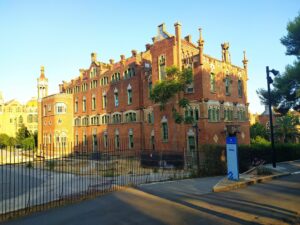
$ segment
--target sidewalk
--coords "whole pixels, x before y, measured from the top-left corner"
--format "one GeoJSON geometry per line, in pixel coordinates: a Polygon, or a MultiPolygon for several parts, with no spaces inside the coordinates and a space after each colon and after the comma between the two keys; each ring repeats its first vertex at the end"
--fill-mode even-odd
{"type": "Polygon", "coordinates": [[[213,191],[216,192],[222,192],[240,188],[247,187],[246,186],[258,183],[264,182],[281,177],[289,175],[293,173],[300,173],[300,160],[297,160],[293,161],[289,161],[285,162],[277,163],[276,168],[273,168],[272,164],[268,164],[264,165],[261,166],[261,169],[265,170],[271,174],[259,175],[255,174],[254,171],[256,170],[250,170],[242,174],[240,174],[240,178],[238,181],[228,180],[227,177],[226,177],[222,179],[215,185],[214,184],[213,191]]]}

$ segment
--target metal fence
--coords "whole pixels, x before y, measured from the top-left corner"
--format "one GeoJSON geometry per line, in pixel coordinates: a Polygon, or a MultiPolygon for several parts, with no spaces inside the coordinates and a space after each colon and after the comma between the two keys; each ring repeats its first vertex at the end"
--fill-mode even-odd
{"type": "Polygon", "coordinates": [[[134,186],[146,183],[188,178],[194,175],[197,168],[197,162],[195,153],[189,154],[185,151],[134,150],[126,148],[111,149],[98,149],[97,151],[79,146],[76,148],[71,144],[39,146],[41,148],[31,148],[26,150],[13,148],[2,148],[0,154],[0,215],[1,222],[9,218],[62,205],[71,202],[100,195],[104,193],[114,191],[127,186],[134,186]]]}

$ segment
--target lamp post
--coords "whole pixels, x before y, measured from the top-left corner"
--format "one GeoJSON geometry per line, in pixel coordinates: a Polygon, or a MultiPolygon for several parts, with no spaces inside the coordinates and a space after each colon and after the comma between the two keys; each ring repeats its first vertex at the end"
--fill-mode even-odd
{"type": "Polygon", "coordinates": [[[272,109],[271,105],[272,105],[271,99],[270,88],[270,84],[273,83],[273,79],[270,76],[270,72],[275,76],[279,74],[279,71],[275,70],[276,69],[269,70],[269,68],[267,65],[266,68],[267,79],[268,95],[268,103],[269,111],[270,129],[271,138],[272,156],[272,162],[273,168],[276,168],[276,152],[274,144],[274,140],[273,125],[272,109]]]}

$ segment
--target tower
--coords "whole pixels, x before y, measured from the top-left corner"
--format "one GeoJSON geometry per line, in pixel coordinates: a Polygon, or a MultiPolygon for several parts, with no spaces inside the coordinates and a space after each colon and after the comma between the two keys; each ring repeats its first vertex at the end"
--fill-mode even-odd
{"type": "Polygon", "coordinates": [[[40,148],[42,143],[43,131],[42,116],[43,118],[43,109],[42,98],[46,97],[48,94],[48,80],[45,76],[44,71],[44,66],[41,66],[40,75],[38,79],[37,80],[38,101],[38,148],[39,152],[41,150],[40,148]]]}
{"type": "Polygon", "coordinates": [[[203,29],[199,28],[199,38],[198,42],[199,56],[199,61],[200,65],[203,65],[203,56],[204,42],[205,42],[202,37],[202,30],[203,29]]]}

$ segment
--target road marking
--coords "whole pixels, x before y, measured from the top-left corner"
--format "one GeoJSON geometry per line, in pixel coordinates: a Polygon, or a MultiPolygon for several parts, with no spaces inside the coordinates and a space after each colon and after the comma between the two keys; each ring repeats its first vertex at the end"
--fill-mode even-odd
{"type": "Polygon", "coordinates": [[[297,172],[290,173],[293,175],[300,174],[300,171],[295,171],[297,172]]]}

